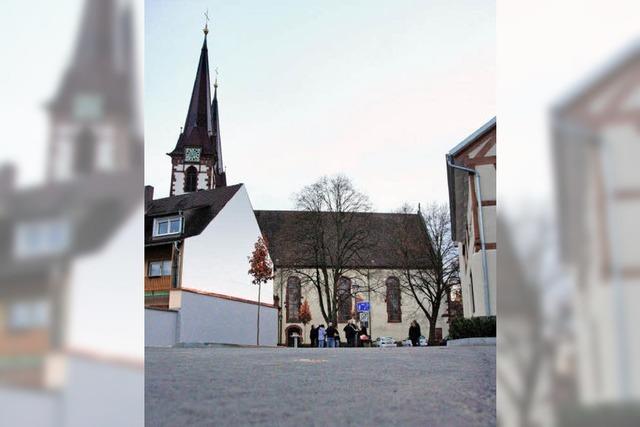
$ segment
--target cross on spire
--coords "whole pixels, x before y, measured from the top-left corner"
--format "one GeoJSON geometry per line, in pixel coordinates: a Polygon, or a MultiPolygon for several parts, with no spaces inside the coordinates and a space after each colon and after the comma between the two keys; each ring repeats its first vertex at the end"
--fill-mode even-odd
{"type": "Polygon", "coordinates": [[[218,86],[218,67],[216,67],[215,70],[215,75],[214,88],[217,88],[218,86]]]}
{"type": "Polygon", "coordinates": [[[204,11],[205,21],[205,26],[203,30],[206,37],[209,31],[208,27],[208,23],[210,20],[208,10],[208,8],[205,13],[204,11]]]}

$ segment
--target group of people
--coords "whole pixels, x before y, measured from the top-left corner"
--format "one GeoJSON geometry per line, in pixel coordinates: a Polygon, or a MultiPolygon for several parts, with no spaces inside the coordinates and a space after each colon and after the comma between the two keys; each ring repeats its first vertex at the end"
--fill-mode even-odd
{"type": "MultiPolygon", "coordinates": [[[[323,323],[316,327],[312,323],[310,333],[310,338],[311,346],[320,348],[327,347],[331,348],[340,347],[340,336],[338,330],[331,321],[326,328],[323,323]]],[[[370,340],[366,327],[363,323],[358,325],[351,319],[343,329],[348,347],[357,347],[370,340]]]]}
{"type": "MultiPolygon", "coordinates": [[[[326,347],[331,348],[340,347],[340,336],[338,330],[332,322],[328,322],[328,328],[321,324],[316,328],[312,323],[310,331],[310,342],[312,347],[317,347],[322,348],[326,347]]],[[[343,329],[348,347],[358,347],[363,345],[363,343],[370,341],[366,326],[360,323],[356,324],[354,320],[350,320],[343,329]]],[[[413,346],[419,346],[420,342],[421,332],[420,326],[416,320],[413,320],[409,329],[409,337],[413,346]]]]}

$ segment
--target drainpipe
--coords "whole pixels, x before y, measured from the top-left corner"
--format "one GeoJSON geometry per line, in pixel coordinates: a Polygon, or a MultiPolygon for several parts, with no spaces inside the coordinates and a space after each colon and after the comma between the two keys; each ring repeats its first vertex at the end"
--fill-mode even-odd
{"type": "Polygon", "coordinates": [[[484,231],[484,227],[481,192],[480,185],[480,175],[477,170],[454,164],[450,155],[447,155],[447,164],[451,167],[468,173],[474,176],[475,190],[479,213],[479,226],[483,268],[484,294],[485,298],[484,299],[486,316],[489,316],[491,312],[490,308],[489,288],[488,265],[485,240],[484,231]]]}

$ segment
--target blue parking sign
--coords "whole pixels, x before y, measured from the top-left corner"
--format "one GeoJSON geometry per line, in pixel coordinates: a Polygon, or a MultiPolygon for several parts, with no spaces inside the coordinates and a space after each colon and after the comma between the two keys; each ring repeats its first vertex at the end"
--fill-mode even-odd
{"type": "Polygon", "coordinates": [[[364,301],[362,302],[358,302],[357,305],[357,311],[360,312],[368,312],[370,309],[370,305],[368,301],[364,301]]]}

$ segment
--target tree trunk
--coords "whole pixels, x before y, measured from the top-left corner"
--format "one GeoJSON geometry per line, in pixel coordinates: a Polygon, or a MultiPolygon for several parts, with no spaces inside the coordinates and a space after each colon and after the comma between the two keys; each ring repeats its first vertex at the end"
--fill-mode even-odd
{"type": "Polygon", "coordinates": [[[435,318],[433,320],[429,320],[429,332],[428,339],[429,345],[435,345],[440,344],[435,342],[436,321],[435,318]]]}
{"type": "Polygon", "coordinates": [[[259,290],[258,291],[258,300],[257,319],[257,334],[256,345],[259,346],[260,324],[260,305],[261,289],[261,285],[259,282],[258,286],[259,290]]]}

